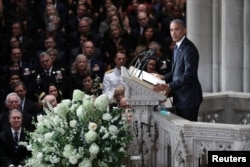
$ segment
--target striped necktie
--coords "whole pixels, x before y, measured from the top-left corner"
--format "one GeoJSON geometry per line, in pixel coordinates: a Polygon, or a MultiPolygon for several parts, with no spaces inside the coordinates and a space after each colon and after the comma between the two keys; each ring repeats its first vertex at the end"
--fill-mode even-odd
{"type": "Polygon", "coordinates": [[[16,130],[14,133],[14,140],[17,144],[18,142],[18,132],[16,130]]]}

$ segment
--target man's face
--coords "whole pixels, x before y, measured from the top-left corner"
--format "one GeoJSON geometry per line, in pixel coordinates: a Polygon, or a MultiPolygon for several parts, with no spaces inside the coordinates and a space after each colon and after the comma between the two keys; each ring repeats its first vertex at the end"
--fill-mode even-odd
{"type": "Polygon", "coordinates": [[[170,33],[172,38],[174,42],[179,42],[183,37],[186,33],[186,28],[179,23],[171,23],[170,26],[170,33]]]}
{"type": "Polygon", "coordinates": [[[20,49],[21,48],[15,48],[11,50],[11,58],[12,62],[17,62],[21,61],[22,57],[22,53],[20,49]]]}
{"type": "Polygon", "coordinates": [[[11,114],[9,118],[9,123],[10,123],[12,128],[17,129],[19,129],[21,127],[22,121],[22,114],[19,112],[11,112],[11,114]]]}
{"type": "Polygon", "coordinates": [[[51,55],[50,57],[47,53],[45,56],[44,54],[41,58],[40,56],[40,63],[42,68],[46,70],[49,70],[52,65],[52,60],[51,55]]]}
{"type": "Polygon", "coordinates": [[[17,24],[13,24],[12,27],[12,35],[16,37],[18,37],[22,35],[22,32],[20,24],[16,23],[17,24]]]}
{"type": "Polygon", "coordinates": [[[53,48],[55,47],[55,40],[54,42],[53,38],[48,38],[44,41],[44,45],[46,49],[53,48]]]}
{"type": "Polygon", "coordinates": [[[85,14],[86,15],[87,10],[85,6],[83,5],[79,5],[77,8],[77,13],[78,17],[82,18],[85,14]]]}
{"type": "Polygon", "coordinates": [[[94,46],[92,42],[86,41],[88,42],[85,42],[83,46],[84,54],[89,58],[93,55],[94,51],[94,46]]]}
{"type": "Polygon", "coordinates": [[[24,89],[22,85],[19,85],[15,87],[14,91],[18,94],[21,99],[23,99],[24,98],[26,94],[26,90],[24,89]]]}
{"type": "Polygon", "coordinates": [[[117,53],[115,59],[116,67],[119,68],[122,66],[124,66],[126,63],[126,55],[123,53],[117,53]]]}
{"type": "Polygon", "coordinates": [[[7,99],[6,107],[10,110],[15,109],[19,109],[20,107],[20,102],[16,96],[10,96],[8,100],[7,99]]]}
{"type": "Polygon", "coordinates": [[[147,13],[141,12],[138,14],[138,22],[141,27],[145,27],[148,23],[149,20],[147,15],[145,14],[147,13]]]}
{"type": "Polygon", "coordinates": [[[79,26],[78,29],[81,34],[83,34],[89,32],[90,28],[90,27],[87,21],[85,20],[83,20],[79,22],[79,26]]]}

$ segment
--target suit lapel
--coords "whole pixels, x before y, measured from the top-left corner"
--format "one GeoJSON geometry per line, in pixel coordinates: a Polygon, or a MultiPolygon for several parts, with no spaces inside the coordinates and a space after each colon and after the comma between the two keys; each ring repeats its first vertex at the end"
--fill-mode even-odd
{"type": "Polygon", "coordinates": [[[172,71],[176,70],[175,69],[175,68],[177,61],[179,61],[181,57],[181,55],[183,48],[185,45],[187,41],[187,40],[186,36],[179,47],[178,47],[176,55],[176,60],[173,62],[172,67],[172,71]]]}

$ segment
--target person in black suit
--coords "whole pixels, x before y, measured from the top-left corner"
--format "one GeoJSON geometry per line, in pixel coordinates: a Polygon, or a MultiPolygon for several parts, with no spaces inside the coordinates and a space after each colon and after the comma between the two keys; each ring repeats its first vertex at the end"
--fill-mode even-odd
{"type": "MultiPolygon", "coordinates": [[[[22,112],[24,112],[28,113],[32,116],[35,117],[37,114],[39,109],[38,104],[37,104],[28,97],[27,96],[29,92],[28,91],[25,84],[22,82],[16,82],[18,83],[14,83],[14,85],[12,87],[14,92],[16,92],[19,96],[21,100],[20,108],[22,112]]],[[[31,95],[30,96],[31,98],[31,95]]]]}
{"type": "Polygon", "coordinates": [[[96,77],[99,76],[101,79],[102,81],[105,70],[103,59],[101,53],[97,53],[95,50],[94,43],[91,41],[89,40],[83,43],[83,52],[86,57],[87,57],[88,61],[88,67],[90,70],[92,75],[96,77]]]}
{"type": "MultiPolygon", "coordinates": [[[[6,97],[5,103],[6,107],[6,109],[1,112],[0,117],[0,132],[4,131],[10,127],[9,119],[9,115],[12,110],[16,109],[20,111],[21,100],[19,96],[14,92],[10,92],[6,97]]],[[[32,118],[30,114],[25,112],[22,112],[22,127],[28,130],[28,131],[32,131],[34,130],[34,126],[32,124],[32,118]]]]}
{"type": "Polygon", "coordinates": [[[26,138],[26,133],[23,127],[22,126],[22,112],[16,109],[10,111],[9,122],[11,126],[9,128],[4,131],[0,133],[0,166],[10,166],[12,165],[16,166],[20,165],[24,165],[24,161],[30,154],[26,148],[26,147],[19,145],[19,142],[23,142],[27,141],[26,138]]]}
{"type": "Polygon", "coordinates": [[[178,48],[175,49],[173,57],[173,63],[171,72],[165,74],[164,78],[167,84],[156,84],[153,89],[158,92],[164,90],[173,95],[173,103],[175,107],[176,114],[182,117],[191,121],[197,121],[198,114],[200,105],[203,99],[202,94],[202,89],[198,78],[198,74],[199,55],[198,51],[196,47],[186,36],[186,29],[184,21],[180,19],[174,19],[170,24],[170,33],[178,48]]]}

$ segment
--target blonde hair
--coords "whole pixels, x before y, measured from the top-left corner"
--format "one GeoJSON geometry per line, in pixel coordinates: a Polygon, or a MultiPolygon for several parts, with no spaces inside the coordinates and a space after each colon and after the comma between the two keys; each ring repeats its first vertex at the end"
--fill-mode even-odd
{"type": "MultiPolygon", "coordinates": [[[[71,69],[71,73],[76,73],[77,71],[77,70],[76,66],[80,59],[83,58],[86,60],[86,61],[88,61],[87,57],[83,54],[78,54],[73,63],[72,64],[71,69]]],[[[89,62],[86,62],[86,64],[87,63],[89,62]]],[[[88,64],[87,67],[88,69],[88,64]]]]}
{"type": "Polygon", "coordinates": [[[122,85],[118,85],[114,91],[114,93],[113,97],[116,101],[117,99],[117,97],[115,97],[122,94],[125,95],[125,86],[121,84],[122,85]]]}

